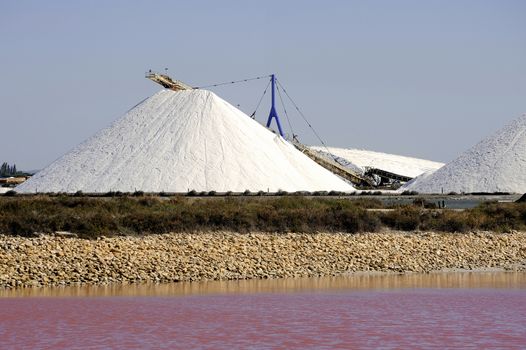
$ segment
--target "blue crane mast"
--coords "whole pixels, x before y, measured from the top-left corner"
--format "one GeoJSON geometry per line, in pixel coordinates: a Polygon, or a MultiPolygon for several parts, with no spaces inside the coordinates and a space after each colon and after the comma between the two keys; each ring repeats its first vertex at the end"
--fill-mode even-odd
{"type": "Polygon", "coordinates": [[[284,138],[285,136],[283,132],[278,114],[275,107],[275,88],[276,90],[275,74],[271,74],[271,107],[269,115],[267,122],[266,127],[269,128],[273,118],[274,120],[275,118],[278,129],[280,135],[284,138]]]}

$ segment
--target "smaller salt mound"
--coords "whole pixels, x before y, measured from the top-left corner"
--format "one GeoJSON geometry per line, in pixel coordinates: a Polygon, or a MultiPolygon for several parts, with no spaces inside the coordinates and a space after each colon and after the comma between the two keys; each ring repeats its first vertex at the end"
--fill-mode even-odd
{"type": "Polygon", "coordinates": [[[448,193],[453,192],[462,193],[485,192],[491,193],[495,192],[526,193],[526,113],[524,115],[510,123],[492,135],[484,139],[450,163],[430,174],[425,174],[407,183],[400,190],[409,190],[424,193],[448,193]]]}
{"type": "MultiPolygon", "coordinates": [[[[445,165],[442,163],[416,158],[371,151],[358,149],[348,149],[329,147],[329,152],[336,156],[344,159],[354,166],[359,168],[363,174],[366,168],[374,168],[409,177],[415,177],[429,171],[433,171],[445,165]]],[[[327,151],[326,147],[317,146],[313,146],[312,149],[323,152],[327,151]]]]}

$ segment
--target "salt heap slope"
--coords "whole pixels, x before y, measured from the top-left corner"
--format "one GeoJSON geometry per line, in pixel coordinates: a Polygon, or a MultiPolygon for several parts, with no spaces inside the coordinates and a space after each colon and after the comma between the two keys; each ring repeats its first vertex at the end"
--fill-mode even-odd
{"type": "Polygon", "coordinates": [[[313,146],[312,149],[322,152],[326,152],[328,150],[331,154],[344,159],[359,169],[362,174],[368,168],[374,168],[409,177],[415,177],[429,171],[438,169],[444,165],[443,163],[422,159],[379,152],[357,149],[348,149],[332,147],[327,148],[319,146],[313,146]]]}
{"type": "Polygon", "coordinates": [[[354,191],[353,187],[304,155],[287,142],[211,92],[204,90],[190,90],[180,91],[162,90],[131,110],[109,127],[102,130],[16,188],[17,192],[103,192],[114,191],[131,192],[140,190],[146,192],[229,191],[301,191],[331,190],[354,191]]]}
{"type": "Polygon", "coordinates": [[[451,162],[433,173],[427,173],[408,182],[401,190],[410,190],[425,193],[441,193],[442,189],[446,193],[455,192],[460,193],[487,192],[491,193],[496,192],[525,193],[526,189],[526,114],[483,140],[451,162]]]}

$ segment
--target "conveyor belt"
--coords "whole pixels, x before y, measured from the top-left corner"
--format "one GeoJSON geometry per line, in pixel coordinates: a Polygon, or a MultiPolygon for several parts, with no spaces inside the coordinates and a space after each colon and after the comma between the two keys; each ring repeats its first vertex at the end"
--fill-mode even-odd
{"type": "Polygon", "coordinates": [[[321,156],[320,154],[295,140],[291,142],[296,148],[320,165],[337,175],[349,181],[355,185],[360,186],[374,187],[375,186],[374,182],[370,179],[354,172],[348,168],[343,166],[335,161],[325,157],[321,156]]]}
{"type": "Polygon", "coordinates": [[[147,78],[159,84],[168,89],[175,90],[173,91],[188,90],[193,89],[192,87],[180,81],[171,79],[168,75],[156,73],[151,71],[146,73],[146,78],[147,78]]]}
{"type": "Polygon", "coordinates": [[[407,182],[413,179],[414,178],[402,175],[401,175],[386,171],[381,169],[373,168],[367,168],[365,172],[366,175],[377,175],[384,178],[401,181],[402,182],[407,182]]]}

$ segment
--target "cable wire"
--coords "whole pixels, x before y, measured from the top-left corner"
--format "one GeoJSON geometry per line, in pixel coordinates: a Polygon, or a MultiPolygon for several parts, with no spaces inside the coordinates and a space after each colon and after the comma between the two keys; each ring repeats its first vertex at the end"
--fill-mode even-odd
{"type": "Polygon", "coordinates": [[[327,146],[313,127],[302,112],[294,101],[290,96],[279,80],[276,79],[278,86],[280,86],[283,91],[292,103],[300,115],[307,124],[317,138],[323,146],[329,155],[331,155],[335,162],[341,165],[336,158],[329,150],[327,146]]]}
{"type": "Polygon", "coordinates": [[[266,86],[261,97],[260,98],[254,111],[250,116],[251,118],[255,119],[255,116],[258,109],[266,93],[271,82],[270,79],[266,86]]]}
{"type": "Polygon", "coordinates": [[[205,88],[214,87],[225,85],[232,84],[257,80],[270,77],[270,75],[264,75],[266,76],[261,76],[257,77],[244,79],[235,81],[226,82],[213,84],[204,86],[194,87],[192,88],[195,89],[201,89],[205,88]]]}
{"type": "Polygon", "coordinates": [[[281,94],[279,84],[276,87],[277,92],[279,97],[285,114],[292,134],[292,137],[294,137],[294,132],[289,116],[287,112],[286,107],[281,94]]]}

